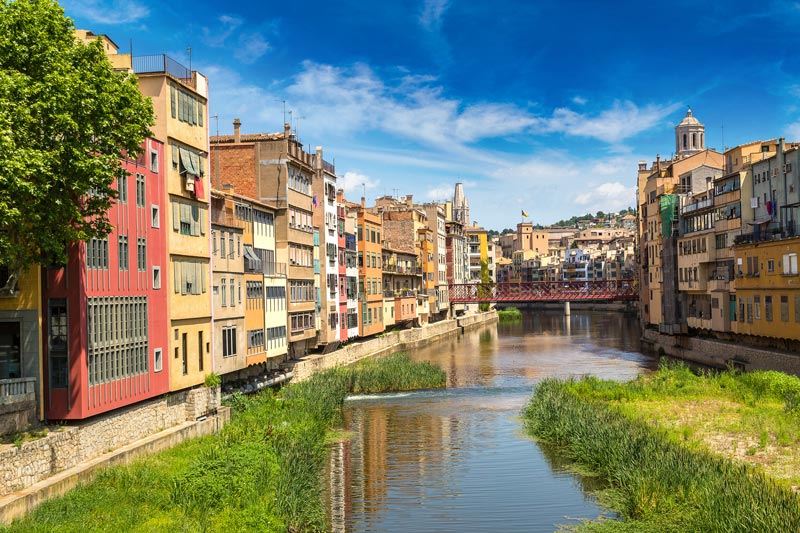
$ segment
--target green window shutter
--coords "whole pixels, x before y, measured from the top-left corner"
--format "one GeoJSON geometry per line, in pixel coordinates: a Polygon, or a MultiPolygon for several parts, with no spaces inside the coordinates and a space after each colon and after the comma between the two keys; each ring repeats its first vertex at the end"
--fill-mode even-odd
{"type": "Polygon", "coordinates": [[[176,293],[180,292],[180,279],[179,264],[177,261],[173,262],[174,278],[174,292],[176,293]]]}
{"type": "Polygon", "coordinates": [[[205,209],[202,208],[199,210],[200,218],[199,228],[201,236],[206,234],[205,229],[205,209]]]}
{"type": "Polygon", "coordinates": [[[176,90],[174,86],[170,84],[170,92],[171,110],[171,114],[172,118],[176,118],[176,90]]]}
{"type": "Polygon", "coordinates": [[[201,278],[201,289],[204,294],[206,291],[206,286],[207,282],[206,275],[206,266],[205,262],[200,264],[201,278]]]}
{"type": "Polygon", "coordinates": [[[205,175],[205,167],[204,158],[203,156],[199,156],[199,176],[201,176],[201,177],[205,175]]]}
{"type": "Polygon", "coordinates": [[[180,219],[181,219],[179,210],[181,204],[177,202],[173,201],[172,203],[173,231],[179,231],[180,227],[180,219]]]}
{"type": "Polygon", "coordinates": [[[200,217],[200,211],[198,205],[191,205],[191,235],[195,236],[199,235],[200,217]]]}
{"type": "Polygon", "coordinates": [[[198,102],[198,125],[202,127],[203,125],[204,127],[204,105],[200,102],[198,102]]]}
{"type": "Polygon", "coordinates": [[[178,169],[179,167],[179,148],[176,144],[172,144],[171,146],[172,150],[172,160],[173,168],[178,169]]]}

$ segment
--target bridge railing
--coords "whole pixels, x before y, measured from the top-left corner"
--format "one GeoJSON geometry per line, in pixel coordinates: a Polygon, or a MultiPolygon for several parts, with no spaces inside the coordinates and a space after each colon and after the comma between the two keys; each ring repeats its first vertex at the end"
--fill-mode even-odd
{"type": "Polygon", "coordinates": [[[559,301],[599,301],[632,300],[638,299],[639,292],[638,281],[630,279],[597,281],[575,280],[544,282],[514,282],[492,283],[454,284],[449,286],[450,301],[454,303],[493,302],[536,302],[559,301]]]}

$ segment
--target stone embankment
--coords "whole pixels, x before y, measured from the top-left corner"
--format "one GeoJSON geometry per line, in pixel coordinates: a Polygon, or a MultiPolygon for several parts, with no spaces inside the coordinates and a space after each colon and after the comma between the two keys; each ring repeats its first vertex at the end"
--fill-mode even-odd
{"type": "Polygon", "coordinates": [[[322,355],[313,355],[305,358],[295,364],[293,370],[293,381],[303,381],[311,377],[314,373],[339,366],[349,365],[368,357],[417,348],[431,342],[460,334],[467,329],[498,321],[496,311],[472,314],[450,320],[446,320],[415,328],[384,333],[377,337],[351,343],[333,352],[322,355]]]}
{"type": "Polygon", "coordinates": [[[79,482],[90,479],[98,469],[108,465],[127,462],[142,454],[169,448],[186,439],[217,432],[230,418],[229,408],[221,407],[219,388],[201,387],[164,396],[98,417],[77,426],[62,426],[50,431],[43,437],[16,445],[0,445],[0,524],[23,515],[48,498],[63,494],[79,482]]]}
{"type": "Polygon", "coordinates": [[[723,368],[732,367],[747,371],[756,370],[775,370],[786,373],[800,376],[800,356],[796,353],[778,351],[752,347],[737,343],[679,335],[674,336],[661,334],[652,330],[645,330],[642,339],[644,345],[649,347],[654,353],[660,353],[685,360],[716,368],[723,368]]]}

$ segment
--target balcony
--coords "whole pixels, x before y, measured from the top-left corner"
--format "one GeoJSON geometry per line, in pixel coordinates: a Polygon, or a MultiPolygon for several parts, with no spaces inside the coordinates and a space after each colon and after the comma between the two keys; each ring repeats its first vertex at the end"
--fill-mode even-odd
{"type": "Polygon", "coordinates": [[[784,226],[776,225],[769,227],[765,229],[761,229],[755,225],[752,233],[744,233],[735,237],[734,242],[735,245],[755,243],[760,242],[765,242],[800,237],[800,224],[796,225],[788,225],[784,226]]]}
{"type": "Polygon", "coordinates": [[[227,227],[242,229],[245,227],[245,222],[237,218],[230,210],[225,210],[211,209],[211,223],[227,227]]]}
{"type": "Polygon", "coordinates": [[[714,206],[714,198],[710,198],[705,200],[700,201],[696,201],[690,204],[685,205],[681,210],[682,214],[687,214],[692,212],[714,206]]]}
{"type": "Polygon", "coordinates": [[[193,75],[192,71],[177,61],[164,54],[154,55],[138,56],[132,58],[132,64],[134,73],[139,74],[165,73],[196,89],[196,80],[193,75]]]}

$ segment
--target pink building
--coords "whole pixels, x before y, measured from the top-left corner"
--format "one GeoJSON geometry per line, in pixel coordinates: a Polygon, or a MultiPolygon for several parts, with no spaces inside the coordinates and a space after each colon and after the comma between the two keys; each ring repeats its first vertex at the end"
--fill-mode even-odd
{"type": "Polygon", "coordinates": [[[116,183],[119,197],[109,211],[109,220],[115,229],[105,238],[71,245],[66,267],[45,269],[43,282],[43,337],[45,380],[44,410],[46,419],[83,419],[169,392],[168,324],[166,276],[166,189],[164,177],[164,146],[160,141],[145,139],[143,154],[135,161],[124,160],[122,165],[130,174],[116,183]]]}

